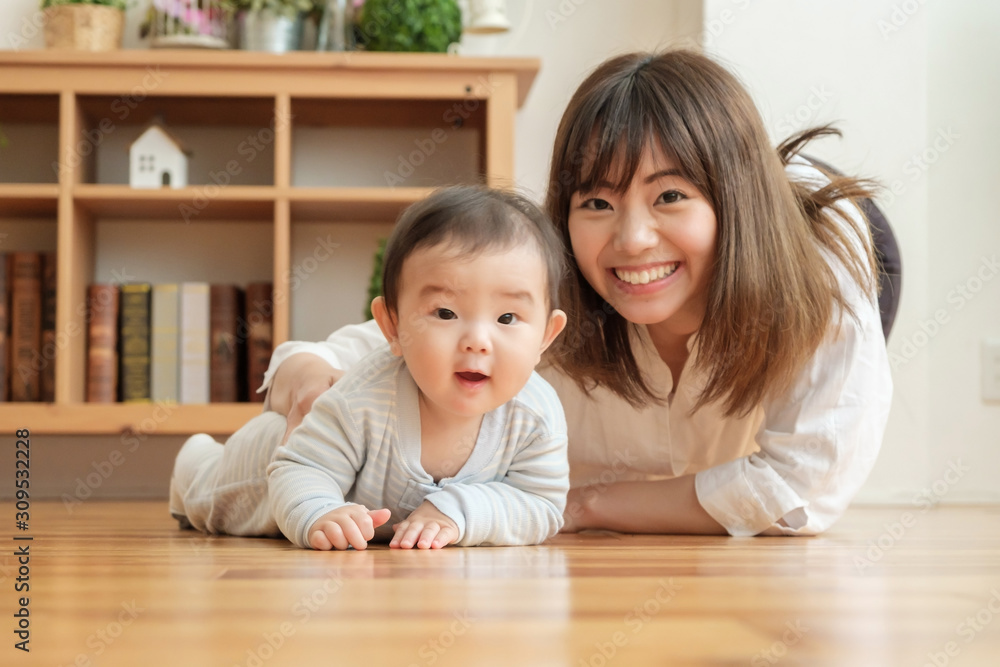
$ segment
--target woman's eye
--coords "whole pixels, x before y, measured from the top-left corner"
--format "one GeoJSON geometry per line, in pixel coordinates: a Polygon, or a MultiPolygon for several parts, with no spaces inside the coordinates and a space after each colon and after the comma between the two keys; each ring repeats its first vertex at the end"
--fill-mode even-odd
{"type": "Polygon", "coordinates": [[[671,190],[662,193],[659,198],[661,200],[665,203],[674,203],[681,200],[685,198],[684,194],[679,191],[675,190],[671,190]]]}
{"type": "Polygon", "coordinates": [[[439,319],[446,320],[456,319],[456,314],[449,309],[443,308],[439,308],[435,310],[435,314],[439,319]]]}
{"type": "Polygon", "coordinates": [[[517,320],[516,316],[512,313],[505,313],[498,318],[498,322],[505,325],[512,324],[517,320]]]}
{"type": "Polygon", "coordinates": [[[596,210],[609,210],[611,207],[610,203],[605,200],[598,198],[591,198],[585,200],[581,203],[581,207],[596,210]]]}

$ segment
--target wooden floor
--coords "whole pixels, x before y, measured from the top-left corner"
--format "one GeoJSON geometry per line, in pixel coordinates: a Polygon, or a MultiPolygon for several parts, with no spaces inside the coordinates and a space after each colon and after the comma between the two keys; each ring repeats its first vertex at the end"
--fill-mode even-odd
{"type": "MultiPolygon", "coordinates": [[[[450,548],[439,551],[310,552],[278,540],[214,537],[177,529],[162,502],[92,502],[73,506],[71,514],[61,503],[33,504],[29,531],[8,531],[6,556],[0,559],[2,615],[0,665],[242,666],[297,666],[561,665],[600,667],[611,665],[961,665],[1000,666],[1000,507],[936,509],[921,513],[920,508],[854,509],[827,535],[816,538],[718,538],[629,536],[606,534],[563,535],[538,548],[450,548]],[[29,546],[29,654],[15,649],[19,605],[17,548],[29,546]]],[[[0,505],[14,525],[14,506],[0,505]]]]}

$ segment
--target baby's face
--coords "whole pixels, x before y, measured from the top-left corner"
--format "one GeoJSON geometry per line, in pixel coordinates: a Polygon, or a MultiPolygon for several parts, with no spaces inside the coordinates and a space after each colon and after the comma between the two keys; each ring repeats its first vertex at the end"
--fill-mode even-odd
{"type": "Polygon", "coordinates": [[[401,271],[395,341],[390,340],[394,352],[404,358],[427,407],[443,416],[473,417],[491,411],[513,398],[525,385],[545,349],[564,326],[566,316],[560,311],[549,312],[546,300],[547,274],[543,259],[531,243],[508,249],[488,250],[472,257],[463,256],[448,244],[419,249],[406,259],[401,271]]]}

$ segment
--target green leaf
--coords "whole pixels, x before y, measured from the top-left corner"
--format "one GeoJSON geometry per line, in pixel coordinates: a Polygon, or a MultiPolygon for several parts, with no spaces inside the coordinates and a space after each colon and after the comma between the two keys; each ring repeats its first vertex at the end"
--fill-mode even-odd
{"type": "Polygon", "coordinates": [[[367,49],[373,51],[428,52],[446,52],[450,44],[459,41],[461,34],[461,12],[455,0],[366,0],[359,22],[360,31],[367,49]]]}

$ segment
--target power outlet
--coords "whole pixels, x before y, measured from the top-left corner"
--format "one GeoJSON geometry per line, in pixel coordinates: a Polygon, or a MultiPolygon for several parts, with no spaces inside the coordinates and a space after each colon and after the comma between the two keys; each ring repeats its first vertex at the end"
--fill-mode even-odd
{"type": "Polygon", "coordinates": [[[983,340],[982,347],[982,395],[984,401],[1000,401],[1000,338],[992,338],[983,340]]]}

